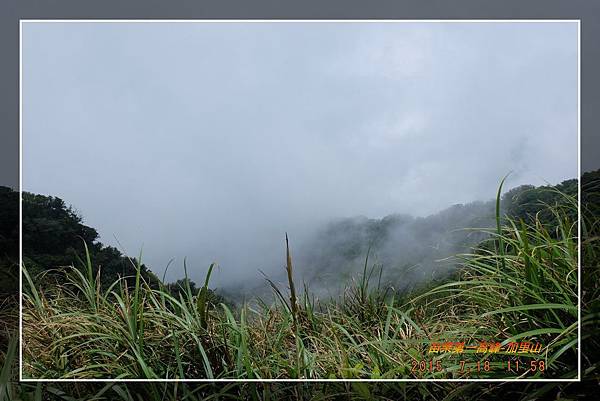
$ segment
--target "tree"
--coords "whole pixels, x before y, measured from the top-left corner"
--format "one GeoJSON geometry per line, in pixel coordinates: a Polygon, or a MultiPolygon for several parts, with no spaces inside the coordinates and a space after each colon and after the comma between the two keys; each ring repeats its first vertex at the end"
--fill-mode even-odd
{"type": "MultiPolygon", "coordinates": [[[[60,198],[23,192],[22,210],[23,244],[23,262],[31,276],[37,279],[42,272],[46,272],[45,278],[60,282],[64,280],[61,270],[54,270],[48,275],[49,270],[67,266],[81,267],[82,261],[86,260],[84,242],[89,250],[94,272],[101,270],[101,283],[103,288],[107,288],[115,281],[121,277],[135,277],[137,260],[122,255],[120,251],[113,247],[104,245],[98,241],[98,233],[94,228],[84,225],[82,217],[78,214],[60,198]]],[[[159,279],[142,263],[140,270],[142,277],[153,287],[158,288],[159,279]]],[[[133,280],[128,280],[128,285],[133,285],[133,280]]]]}

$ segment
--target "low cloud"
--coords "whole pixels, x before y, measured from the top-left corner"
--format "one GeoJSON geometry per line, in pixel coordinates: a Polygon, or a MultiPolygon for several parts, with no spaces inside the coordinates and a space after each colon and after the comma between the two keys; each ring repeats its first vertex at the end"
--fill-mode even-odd
{"type": "MultiPolygon", "coordinates": [[[[283,237],[287,230],[297,247],[312,240],[331,219],[359,216],[378,218],[393,214],[427,216],[453,204],[493,198],[501,177],[514,170],[508,185],[555,183],[577,175],[577,24],[571,23],[156,23],[25,23],[23,27],[23,189],[58,196],[80,209],[86,223],[97,228],[104,243],[116,244],[115,236],[129,254],[137,254],[143,244],[145,262],[159,274],[173,256],[177,259],[169,274],[171,281],[183,275],[182,260],[187,257],[193,279],[200,282],[210,262],[216,261],[222,266],[214,275],[214,285],[250,284],[261,279],[258,268],[272,273],[283,267],[283,237]]],[[[399,234],[398,241],[411,239],[399,234]]]]}

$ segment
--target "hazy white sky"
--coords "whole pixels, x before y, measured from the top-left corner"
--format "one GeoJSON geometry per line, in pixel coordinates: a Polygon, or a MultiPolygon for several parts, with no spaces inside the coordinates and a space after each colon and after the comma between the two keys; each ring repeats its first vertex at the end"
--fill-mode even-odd
{"type": "MultiPolygon", "coordinates": [[[[573,22],[531,23],[319,23],[25,23],[23,27],[23,190],[61,197],[80,211],[87,224],[99,229],[103,243],[115,244],[115,235],[129,254],[137,254],[143,243],[145,263],[160,273],[169,259],[188,257],[194,280],[198,280],[213,259],[223,266],[215,278],[241,280],[282,261],[283,232],[300,238],[319,222],[334,217],[364,215],[377,218],[394,212],[425,215],[453,204],[492,198],[503,175],[514,171],[507,185],[555,183],[577,176],[577,24],[573,22]]],[[[181,275],[180,262],[173,269],[172,279],[181,275]]]]}

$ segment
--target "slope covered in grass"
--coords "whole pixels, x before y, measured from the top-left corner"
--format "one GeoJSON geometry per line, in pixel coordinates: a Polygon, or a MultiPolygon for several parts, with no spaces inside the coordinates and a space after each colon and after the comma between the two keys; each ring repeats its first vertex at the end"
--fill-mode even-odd
{"type": "MultiPolygon", "coordinates": [[[[295,378],[507,377],[503,367],[516,357],[507,352],[480,354],[466,351],[460,354],[428,352],[433,343],[494,341],[505,347],[511,342],[526,340],[544,345],[539,353],[519,355],[521,363],[528,366],[532,360],[544,362],[544,372],[524,370],[515,375],[534,377],[574,377],[576,373],[577,335],[577,221],[570,218],[578,203],[573,196],[554,190],[561,201],[542,206],[543,211],[529,219],[498,218],[498,227],[488,233],[488,238],[468,253],[455,256],[462,270],[439,285],[401,294],[395,292],[378,281],[378,270],[365,260],[363,271],[339,298],[323,303],[314,301],[309,288],[297,288],[292,293],[273,284],[276,303],[266,302],[256,309],[246,305],[233,309],[224,304],[216,304],[208,298],[209,271],[204,285],[196,295],[189,287],[175,295],[162,285],[155,289],[143,279],[138,257],[133,288],[120,279],[106,289],[91,257],[86,259],[83,268],[70,267],[66,283],[50,288],[41,288],[27,275],[28,286],[24,295],[23,336],[24,373],[26,377],[65,378],[295,378]],[[468,372],[461,368],[460,360],[491,368],[468,372]],[[415,369],[414,361],[424,361],[442,369],[415,369]],[[549,214],[555,223],[550,226],[540,219],[549,214]]],[[[586,238],[593,227],[582,225],[586,238]]],[[[294,287],[292,270],[289,285],[294,287]]]]}

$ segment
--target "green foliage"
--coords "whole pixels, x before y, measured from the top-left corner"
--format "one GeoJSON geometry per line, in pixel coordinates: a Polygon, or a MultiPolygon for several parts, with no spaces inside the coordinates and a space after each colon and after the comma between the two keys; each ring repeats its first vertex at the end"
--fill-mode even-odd
{"type": "MultiPolygon", "coordinates": [[[[556,217],[549,206],[556,206],[565,202],[564,194],[573,197],[577,197],[578,184],[576,179],[571,179],[554,186],[546,185],[548,186],[535,187],[531,185],[523,185],[515,188],[505,193],[502,197],[502,205],[507,215],[517,221],[522,220],[530,223],[536,220],[536,219],[546,225],[551,226],[557,224],[556,217]]],[[[569,210],[569,217],[572,221],[577,219],[577,209],[569,210]]]]}
{"type": "MultiPolygon", "coordinates": [[[[40,283],[42,279],[46,285],[64,282],[64,267],[72,266],[89,268],[89,264],[84,261],[87,256],[93,261],[92,274],[96,276],[101,269],[100,285],[104,290],[121,277],[130,277],[129,286],[133,286],[133,279],[137,272],[137,260],[122,255],[120,251],[113,247],[104,245],[98,241],[98,234],[95,229],[83,224],[81,216],[60,198],[23,192],[22,202],[23,216],[23,261],[34,281],[40,283]]],[[[2,206],[11,207],[18,206],[18,193],[10,190],[1,190],[2,206]]],[[[159,280],[143,263],[140,267],[140,273],[151,286],[157,287],[159,280]]],[[[14,238],[14,233],[10,232],[7,237],[14,238]]]]}
{"type": "Polygon", "coordinates": [[[208,303],[218,305],[224,303],[234,308],[234,304],[228,299],[214,290],[207,287],[206,282],[204,287],[198,288],[196,283],[188,278],[182,278],[173,283],[168,283],[163,286],[164,290],[174,298],[178,298],[182,295],[186,295],[188,286],[190,293],[194,296],[198,296],[203,289],[206,288],[206,297],[205,304],[208,303]]]}

